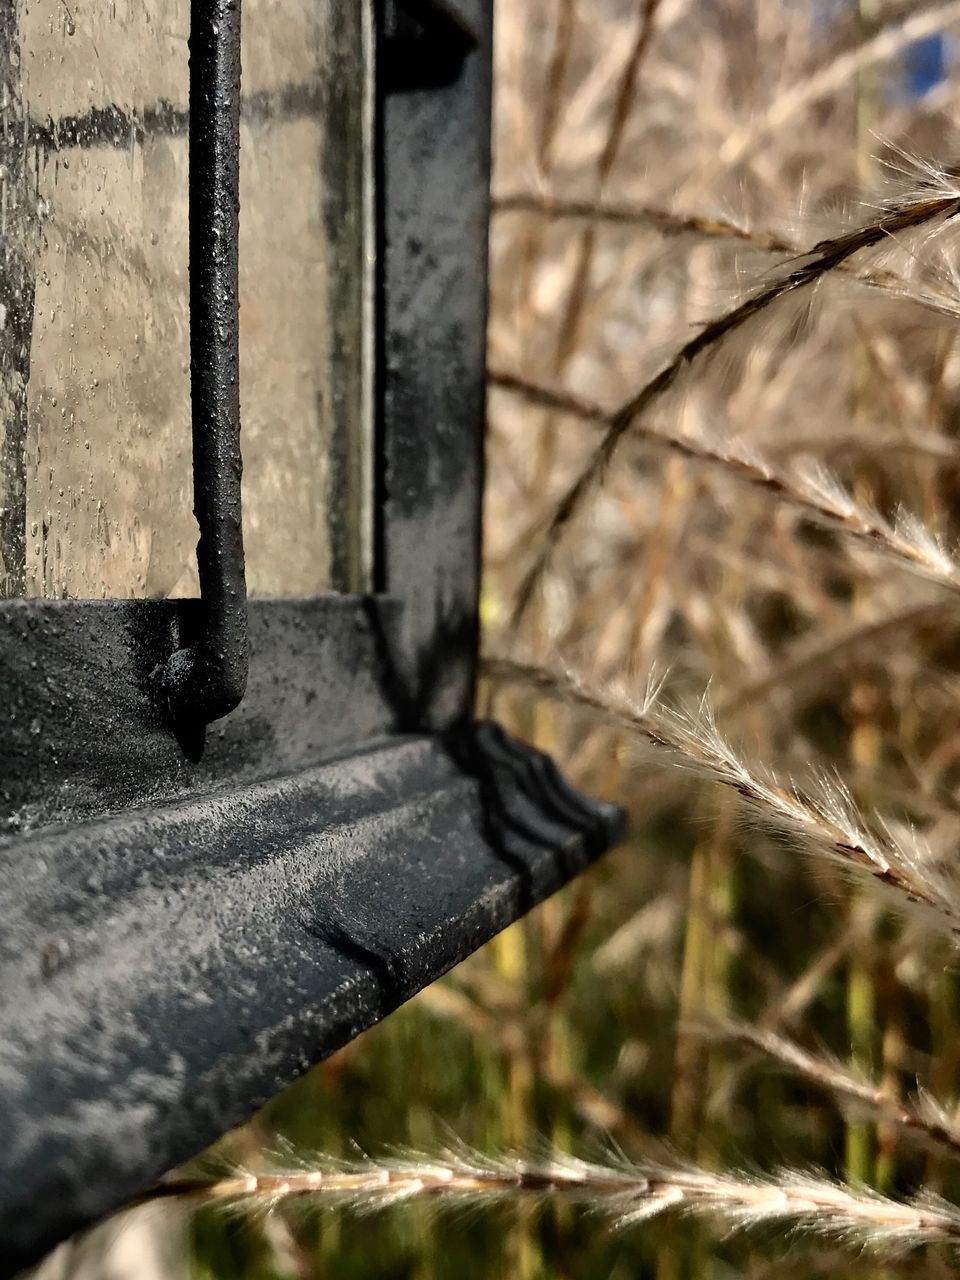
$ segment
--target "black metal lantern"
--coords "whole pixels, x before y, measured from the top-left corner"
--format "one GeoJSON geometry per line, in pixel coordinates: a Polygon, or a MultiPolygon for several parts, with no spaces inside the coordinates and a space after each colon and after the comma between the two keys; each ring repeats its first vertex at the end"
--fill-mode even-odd
{"type": "Polygon", "coordinates": [[[9,4],[0,20],[3,89],[0,386],[3,396],[0,641],[4,722],[0,756],[0,1272],[7,1275],[211,1141],[305,1069],[371,1025],[587,865],[618,836],[621,815],[572,791],[547,759],[471,716],[477,651],[490,104],[490,0],[246,0],[241,93],[239,0],[169,0],[174,15],[190,19],[189,100],[156,54],[187,33],[151,28],[143,37],[147,72],[96,43],[98,15],[35,3],[29,23],[9,4]],[[190,457],[199,542],[196,567],[167,528],[189,519],[190,457]],[[74,104],[64,96],[88,69],[93,90],[74,104]],[[188,349],[192,448],[185,430],[188,349]],[[127,75],[134,106],[108,75],[127,75]]]}

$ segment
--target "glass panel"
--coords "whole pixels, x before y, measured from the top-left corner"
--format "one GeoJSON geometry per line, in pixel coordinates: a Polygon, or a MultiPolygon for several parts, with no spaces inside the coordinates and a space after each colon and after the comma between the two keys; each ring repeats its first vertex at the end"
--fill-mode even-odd
{"type": "Polygon", "coordinates": [[[244,115],[241,130],[241,388],[244,507],[248,584],[251,594],[312,595],[327,586],[360,591],[369,581],[370,405],[369,307],[372,295],[371,210],[372,75],[366,84],[360,68],[372,71],[369,49],[372,37],[367,5],[348,0],[334,4],[303,0],[243,0],[244,115]]]}
{"type": "MultiPolygon", "coordinates": [[[[111,597],[185,595],[197,591],[190,455],[187,246],[188,0],[99,0],[69,7],[62,0],[3,6],[0,18],[0,239],[0,595],[111,597]]],[[[241,128],[241,387],[245,533],[250,594],[312,595],[327,589],[360,589],[368,583],[371,259],[371,20],[367,3],[314,4],[307,0],[245,0],[243,26],[243,122],[241,128]]]]}

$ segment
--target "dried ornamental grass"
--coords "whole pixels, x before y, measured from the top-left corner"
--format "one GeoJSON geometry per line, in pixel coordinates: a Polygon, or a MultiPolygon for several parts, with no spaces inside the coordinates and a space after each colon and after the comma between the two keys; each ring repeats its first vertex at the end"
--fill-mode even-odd
{"type": "Polygon", "coordinates": [[[903,1202],[806,1173],[784,1169],[770,1175],[718,1174],[679,1165],[640,1165],[621,1160],[595,1164],[557,1152],[539,1160],[516,1156],[492,1158],[458,1148],[435,1156],[419,1155],[331,1162],[307,1161],[265,1173],[238,1171],[220,1179],[168,1180],[146,1194],[139,1204],[177,1201],[190,1206],[212,1205],[268,1213],[289,1201],[302,1200],[340,1206],[358,1213],[370,1213],[413,1201],[428,1201],[439,1207],[474,1208],[521,1201],[569,1203],[608,1218],[615,1229],[626,1230],[669,1211],[708,1218],[726,1232],[776,1224],[896,1255],[935,1241],[960,1247],[960,1210],[930,1195],[903,1202]]]}
{"type": "MultiPolygon", "coordinates": [[[[808,288],[844,264],[857,253],[899,233],[920,227],[935,219],[951,219],[960,211],[960,196],[952,189],[893,205],[872,222],[813,246],[806,258],[748,296],[739,306],[708,323],[646,384],[606,418],[603,438],[558,502],[541,537],[539,549],[520,586],[511,620],[514,628],[520,624],[551,561],[555,547],[605,475],[621,443],[655,401],[669,391],[692,362],[789,293],[808,288]]],[[[838,521],[856,535],[875,541],[911,561],[930,566],[933,573],[943,571],[952,586],[960,581],[952,561],[910,519],[902,530],[884,528],[879,519],[857,509],[848,496],[824,479],[811,475],[809,493],[791,486],[748,458],[732,455],[725,461],[734,469],[741,469],[758,483],[788,494],[825,518],[838,521]]],[[[673,446],[698,456],[700,450],[678,438],[670,439],[673,446]]],[[[573,409],[571,402],[565,398],[550,407],[573,409]]]]}
{"type": "Polygon", "coordinates": [[[892,899],[903,911],[921,911],[924,921],[955,942],[960,942],[960,872],[937,863],[918,836],[897,836],[890,827],[875,831],[867,825],[840,779],[821,776],[804,789],[780,781],[772,771],[747,764],[719,732],[706,701],[694,713],[657,706],[657,684],[650,685],[644,698],[635,703],[624,695],[596,689],[571,674],[560,674],[505,658],[490,658],[485,661],[483,671],[493,679],[524,682],[563,702],[574,704],[628,731],[656,748],[666,748],[686,767],[737,793],[753,816],[795,838],[801,848],[831,860],[848,872],[892,892],[892,899]]]}

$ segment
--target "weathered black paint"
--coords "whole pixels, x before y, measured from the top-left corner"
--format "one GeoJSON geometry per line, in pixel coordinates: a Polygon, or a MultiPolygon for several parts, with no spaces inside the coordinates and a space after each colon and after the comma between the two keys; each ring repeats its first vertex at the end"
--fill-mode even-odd
{"type": "MultiPolygon", "coordinates": [[[[485,348],[490,159],[492,0],[457,0],[456,11],[475,37],[453,82],[433,88],[395,89],[385,94],[382,111],[383,266],[384,270],[382,369],[383,456],[379,508],[383,513],[380,563],[382,588],[404,600],[403,641],[395,663],[421,712],[421,724],[439,727],[470,712],[477,641],[485,388],[485,348]],[[449,637],[438,664],[437,635],[449,637]]],[[[392,74],[389,65],[383,70],[389,88],[392,74]]]]}
{"type": "Polygon", "coordinates": [[[383,0],[382,35],[386,56],[383,72],[384,83],[389,91],[425,89],[451,83],[459,74],[464,57],[480,42],[481,33],[476,14],[476,6],[456,0],[383,0]]]}
{"type": "Polygon", "coordinates": [[[618,811],[586,801],[566,785],[548,760],[513,742],[493,725],[477,725],[447,736],[394,739],[333,764],[235,790],[126,813],[70,830],[45,831],[0,851],[0,1073],[4,1100],[0,1121],[0,1275],[8,1275],[67,1233],[107,1212],[168,1168],[196,1152],[306,1068],[375,1022],[586,866],[620,834],[618,811]]]}
{"type": "Polygon", "coordinates": [[[4,718],[0,744],[0,844],[44,825],[74,823],[131,805],[142,805],[302,769],[398,729],[402,713],[409,723],[417,718],[385,664],[398,644],[400,603],[389,599],[333,596],[313,600],[249,602],[250,675],[246,697],[236,712],[213,725],[177,739],[151,690],[149,675],[166,654],[192,641],[200,622],[198,601],[0,601],[0,691],[4,718]]]}
{"type": "Polygon", "coordinates": [[[0,241],[0,300],[4,319],[0,329],[0,395],[5,411],[0,443],[0,545],[5,551],[0,594],[21,594],[25,588],[27,535],[25,460],[28,423],[27,402],[35,292],[35,267],[27,230],[35,221],[35,196],[29,176],[29,142],[23,119],[25,109],[21,96],[22,73],[18,31],[19,5],[0,4],[0,94],[3,100],[4,123],[0,133],[0,166],[3,172],[4,234],[0,241]]]}
{"type": "Polygon", "coordinates": [[[248,674],[246,591],[242,532],[239,367],[239,290],[238,267],[239,207],[240,54],[241,0],[194,0],[191,5],[189,163],[189,282],[194,509],[200,532],[197,554],[201,600],[201,631],[188,647],[177,649],[156,672],[157,689],[177,724],[199,726],[223,717],[241,702],[248,674]]]}

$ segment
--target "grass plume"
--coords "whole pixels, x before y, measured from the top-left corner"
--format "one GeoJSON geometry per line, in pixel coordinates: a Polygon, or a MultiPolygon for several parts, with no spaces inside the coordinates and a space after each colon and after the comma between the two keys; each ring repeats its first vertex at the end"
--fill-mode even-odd
{"type": "MultiPolygon", "coordinates": [[[[749,295],[742,303],[705,325],[651,380],[606,418],[603,439],[557,503],[541,539],[539,549],[518,590],[512,616],[514,629],[522,621],[562,536],[602,480],[625,436],[656,400],[670,390],[693,361],[789,293],[809,288],[856,254],[887,239],[937,220],[953,218],[960,209],[960,198],[953,194],[930,194],[889,207],[876,220],[814,245],[804,261],[795,264],[749,295]]],[[[813,495],[809,505],[839,519],[868,539],[876,537],[893,546],[908,540],[891,528],[889,540],[879,533],[880,523],[870,517],[858,521],[836,494],[821,485],[821,505],[813,495]]],[[[760,484],[777,484],[758,467],[747,468],[760,484]]],[[[745,460],[731,460],[735,468],[747,465],[745,460]]]]}
{"type": "Polygon", "coordinates": [[[268,1173],[238,1172],[221,1179],[172,1179],[159,1185],[137,1203],[177,1200],[193,1205],[251,1206],[264,1213],[294,1199],[341,1205],[365,1214],[415,1200],[464,1209],[525,1200],[565,1202],[608,1217],[619,1231],[635,1227],[668,1211],[706,1217],[727,1231],[776,1224],[898,1254],[934,1241],[960,1246],[960,1210],[931,1196],[900,1201],[809,1174],[784,1169],[770,1175],[720,1174],[681,1165],[634,1164],[622,1159],[600,1165],[554,1151],[541,1160],[512,1155],[494,1159],[459,1148],[437,1154],[311,1163],[308,1159],[268,1173]]]}
{"type": "Polygon", "coordinates": [[[778,779],[772,771],[747,764],[720,733],[705,700],[696,713],[663,708],[657,704],[658,686],[651,685],[642,699],[635,702],[623,694],[595,688],[570,673],[556,674],[547,669],[501,657],[485,659],[482,670],[490,679],[523,683],[562,703],[584,710],[659,749],[666,749],[688,768],[737,793],[752,815],[773,828],[797,839],[800,847],[826,857],[846,871],[891,891],[901,910],[919,909],[929,923],[955,942],[960,942],[960,889],[949,869],[937,865],[917,837],[872,830],[860,815],[849,792],[839,778],[819,777],[805,788],[778,779]]]}
{"type": "MultiPolygon", "coordinates": [[[[634,432],[647,443],[658,445],[690,461],[711,467],[768,493],[773,498],[794,507],[813,520],[885,556],[913,572],[952,591],[960,591],[960,563],[914,513],[901,511],[892,522],[865,502],[857,501],[827,469],[818,463],[794,468],[791,472],[778,470],[750,447],[734,439],[721,447],[687,437],[634,426],[634,432]]],[[[607,432],[594,458],[618,429],[615,415],[608,415],[594,405],[563,392],[557,392],[495,369],[489,376],[491,385],[516,393],[534,404],[602,425],[607,432]]],[[[526,593],[534,589],[534,579],[547,567],[542,551],[521,588],[519,601],[529,598],[526,593]]],[[[555,543],[561,532],[547,531],[545,546],[555,543]]]]}

